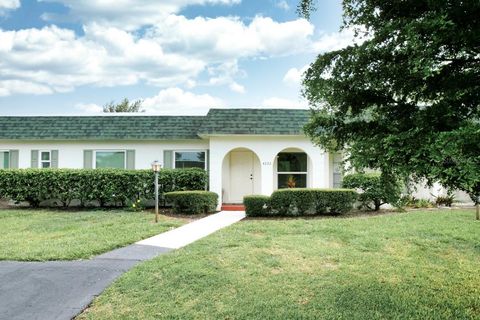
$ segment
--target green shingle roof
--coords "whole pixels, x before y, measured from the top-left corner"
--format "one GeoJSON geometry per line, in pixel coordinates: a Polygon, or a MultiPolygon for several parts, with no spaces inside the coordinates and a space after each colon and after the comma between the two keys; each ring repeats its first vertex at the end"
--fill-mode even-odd
{"type": "Polygon", "coordinates": [[[121,116],[86,116],[68,117],[64,116],[56,117],[45,116],[35,117],[0,117],[0,139],[30,139],[37,140],[41,139],[64,140],[105,140],[128,139],[136,140],[141,139],[149,140],[150,139],[198,139],[197,131],[205,117],[199,116],[121,116]]]}
{"type": "Polygon", "coordinates": [[[302,135],[302,128],[309,118],[309,110],[275,109],[211,109],[206,116],[137,116],[121,115],[99,116],[29,116],[23,117],[12,116],[0,117],[0,140],[18,139],[23,140],[148,140],[200,139],[200,136],[215,135],[302,135]]]}
{"type": "Polygon", "coordinates": [[[252,135],[298,135],[303,134],[302,129],[308,120],[310,114],[310,110],[286,109],[211,109],[199,130],[199,134],[204,135],[227,135],[231,134],[252,135]]]}

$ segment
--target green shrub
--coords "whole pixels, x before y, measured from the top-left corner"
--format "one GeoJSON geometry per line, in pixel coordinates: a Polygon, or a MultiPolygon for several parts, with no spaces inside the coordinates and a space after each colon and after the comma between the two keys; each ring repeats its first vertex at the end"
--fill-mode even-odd
{"type": "Polygon", "coordinates": [[[437,196],[435,200],[435,204],[439,206],[444,206],[451,207],[453,203],[455,200],[455,196],[452,194],[446,194],[448,195],[441,196],[437,196]]]}
{"type": "MultiPolygon", "coordinates": [[[[125,206],[130,203],[134,203],[139,199],[150,200],[154,199],[154,173],[148,170],[96,169],[8,169],[0,171],[0,198],[21,202],[25,201],[36,208],[42,201],[58,202],[67,208],[74,200],[78,200],[83,205],[97,204],[101,206],[125,206]]],[[[182,190],[204,190],[208,180],[207,173],[200,169],[162,169],[159,174],[160,193],[182,190]]]]}
{"type": "Polygon", "coordinates": [[[272,210],[271,214],[283,216],[294,216],[310,214],[316,215],[329,213],[330,214],[342,214],[351,210],[358,194],[353,189],[318,189],[298,188],[296,189],[283,189],[273,192],[270,201],[272,210]]]}
{"type": "Polygon", "coordinates": [[[342,187],[353,189],[359,189],[360,191],[358,199],[361,203],[361,206],[366,209],[378,211],[380,209],[381,205],[389,203],[397,206],[401,196],[401,184],[394,178],[376,173],[356,173],[347,175],[343,179],[342,187]]]}
{"type": "Polygon", "coordinates": [[[402,206],[413,208],[430,208],[435,207],[433,203],[427,199],[419,199],[412,196],[405,196],[400,201],[402,206]]]}
{"type": "Polygon", "coordinates": [[[247,216],[265,216],[270,214],[270,197],[262,195],[250,195],[244,197],[243,202],[247,216]]]}
{"type": "Polygon", "coordinates": [[[206,213],[215,212],[218,202],[218,196],[216,193],[208,191],[177,191],[175,192],[170,192],[165,194],[165,198],[167,202],[172,204],[174,213],[195,214],[199,214],[206,213]]]}

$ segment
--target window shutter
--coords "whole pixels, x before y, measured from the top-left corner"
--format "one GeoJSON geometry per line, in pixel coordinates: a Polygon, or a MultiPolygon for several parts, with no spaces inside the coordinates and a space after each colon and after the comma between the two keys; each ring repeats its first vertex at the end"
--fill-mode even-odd
{"type": "Polygon", "coordinates": [[[58,159],[59,151],[57,150],[51,150],[51,168],[58,168],[58,159]]]}
{"type": "Polygon", "coordinates": [[[127,150],[126,161],[126,169],[131,169],[131,170],[135,169],[135,150],[127,150]]]}
{"type": "Polygon", "coordinates": [[[10,150],[9,152],[10,156],[9,163],[9,168],[15,169],[19,168],[19,150],[10,150]]]}
{"type": "Polygon", "coordinates": [[[173,151],[171,150],[164,150],[164,157],[163,162],[164,168],[169,169],[173,168],[173,151]]]}
{"type": "Polygon", "coordinates": [[[84,169],[92,169],[93,167],[93,150],[84,150],[84,169]]]}
{"type": "Polygon", "coordinates": [[[39,166],[39,150],[31,150],[31,168],[38,168],[39,166]]]}

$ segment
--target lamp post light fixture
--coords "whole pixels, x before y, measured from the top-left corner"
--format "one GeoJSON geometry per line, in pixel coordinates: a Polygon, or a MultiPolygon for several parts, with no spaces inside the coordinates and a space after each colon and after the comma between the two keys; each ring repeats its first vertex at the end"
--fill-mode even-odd
{"type": "Polygon", "coordinates": [[[156,160],[151,164],[152,168],[152,169],[155,175],[154,185],[155,189],[155,223],[158,223],[159,215],[159,187],[158,180],[159,172],[161,168],[161,164],[156,160]]]}

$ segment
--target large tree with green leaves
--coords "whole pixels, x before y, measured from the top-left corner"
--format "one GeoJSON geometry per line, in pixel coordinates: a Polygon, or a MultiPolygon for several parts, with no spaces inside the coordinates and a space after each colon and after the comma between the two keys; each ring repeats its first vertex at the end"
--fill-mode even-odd
{"type": "MultiPolygon", "coordinates": [[[[408,176],[417,179],[426,179],[430,183],[438,181],[446,187],[466,191],[477,205],[477,219],[480,200],[480,0],[343,0],[344,20],[342,28],[355,28],[357,37],[364,41],[343,49],[319,55],[305,74],[303,93],[313,107],[311,122],[306,127],[306,132],[315,142],[331,151],[345,149],[349,155],[349,161],[354,168],[378,168],[385,174],[408,176]]],[[[298,10],[305,15],[312,11],[313,0],[302,0],[298,10]]]]}
{"type": "Polygon", "coordinates": [[[130,113],[143,112],[145,111],[141,109],[142,105],[142,100],[137,100],[133,102],[130,102],[128,98],[124,98],[120,103],[110,102],[104,105],[103,108],[103,112],[106,113],[130,113]]]}

